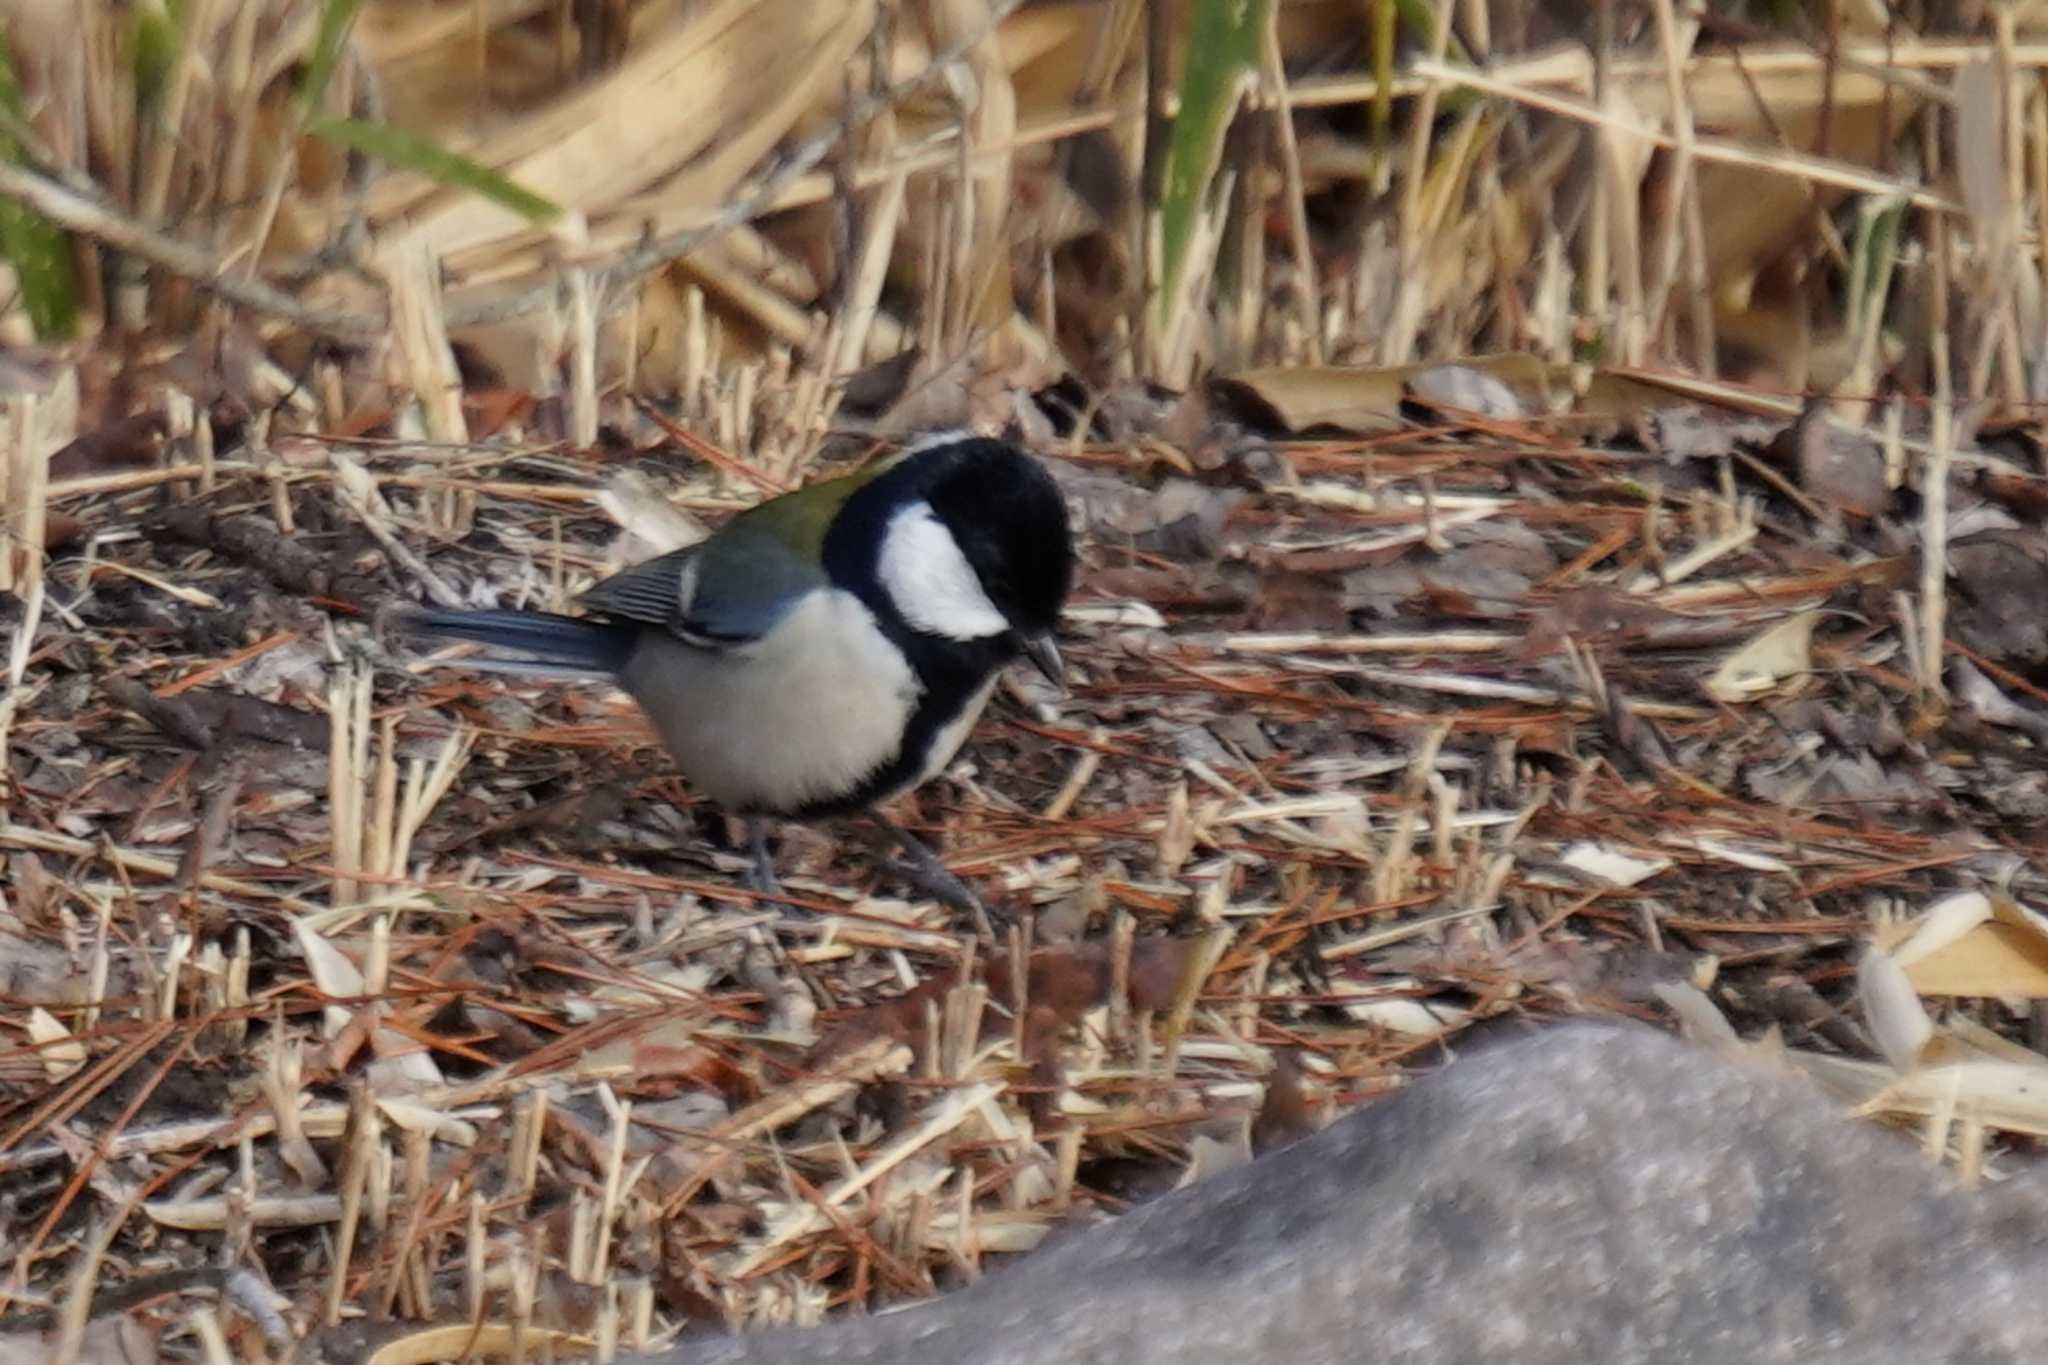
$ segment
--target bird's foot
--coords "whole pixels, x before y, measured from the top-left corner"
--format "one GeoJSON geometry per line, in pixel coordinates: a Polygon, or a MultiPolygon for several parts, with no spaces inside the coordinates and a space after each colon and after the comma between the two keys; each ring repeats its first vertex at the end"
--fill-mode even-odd
{"type": "Polygon", "coordinates": [[[783,894],[768,845],[766,822],[759,819],[748,819],[748,827],[751,863],[741,878],[742,886],[760,896],[778,899],[783,894]]]}
{"type": "Polygon", "coordinates": [[[915,889],[973,920],[980,936],[994,938],[993,918],[981,898],[926,845],[908,832],[885,818],[870,812],[873,821],[897,843],[905,855],[905,860],[886,862],[887,869],[915,889]]]}

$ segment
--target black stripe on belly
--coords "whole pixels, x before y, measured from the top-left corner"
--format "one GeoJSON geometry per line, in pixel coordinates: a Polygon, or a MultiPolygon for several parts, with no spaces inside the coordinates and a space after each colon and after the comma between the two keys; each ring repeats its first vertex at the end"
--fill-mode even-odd
{"type": "Polygon", "coordinates": [[[855,812],[909,786],[921,773],[934,738],[955,719],[986,682],[1018,655],[1010,635],[969,642],[940,641],[912,630],[892,611],[877,614],[884,633],[907,654],[925,690],[909,719],[903,741],[894,758],[869,773],[852,791],[839,797],[811,802],[797,810],[778,813],[800,819],[815,819],[855,812]]]}

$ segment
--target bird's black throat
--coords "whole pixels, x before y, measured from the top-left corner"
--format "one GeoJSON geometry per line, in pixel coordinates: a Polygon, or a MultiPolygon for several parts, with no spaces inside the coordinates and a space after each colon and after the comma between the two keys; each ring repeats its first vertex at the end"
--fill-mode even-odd
{"type": "Polygon", "coordinates": [[[1015,636],[1009,634],[964,642],[939,639],[915,630],[889,605],[865,600],[885,635],[904,652],[923,689],[907,723],[899,749],[891,759],[870,772],[848,793],[807,804],[797,811],[780,813],[800,819],[817,819],[857,812],[908,787],[923,774],[932,747],[945,727],[954,720],[993,676],[1021,655],[1015,636]]]}

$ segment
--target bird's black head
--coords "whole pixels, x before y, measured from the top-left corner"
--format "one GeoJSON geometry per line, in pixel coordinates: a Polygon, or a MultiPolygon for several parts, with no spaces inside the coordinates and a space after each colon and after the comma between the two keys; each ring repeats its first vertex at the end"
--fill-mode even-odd
{"type": "Polygon", "coordinates": [[[834,581],[859,594],[906,651],[928,686],[937,671],[956,672],[968,688],[978,686],[988,673],[1022,654],[1056,680],[1063,670],[1053,635],[1074,574],[1074,552],[1064,499],[1050,475],[1038,462],[1003,441],[950,435],[927,439],[859,484],[831,525],[823,547],[826,566],[834,581]]]}
{"type": "Polygon", "coordinates": [[[976,439],[958,442],[951,457],[936,471],[926,495],[933,511],[953,536],[988,597],[1021,638],[1049,637],[1054,631],[1074,574],[1074,550],[1065,501],[1055,481],[1039,462],[1003,441],[976,439]]]}

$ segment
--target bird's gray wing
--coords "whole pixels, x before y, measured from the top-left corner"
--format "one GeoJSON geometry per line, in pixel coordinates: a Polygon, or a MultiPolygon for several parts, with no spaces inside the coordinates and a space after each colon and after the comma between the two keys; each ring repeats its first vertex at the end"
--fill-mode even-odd
{"type": "Polygon", "coordinates": [[[595,585],[581,596],[578,602],[593,613],[662,627],[690,642],[716,647],[745,644],[763,637],[804,595],[828,584],[823,567],[810,563],[769,527],[750,525],[750,517],[736,519],[710,540],[634,565],[595,585]]]}
{"type": "Polygon", "coordinates": [[[576,602],[588,611],[611,618],[667,627],[677,619],[683,606],[685,585],[696,576],[694,562],[701,547],[693,545],[630,566],[599,582],[579,596],[576,602]]]}

